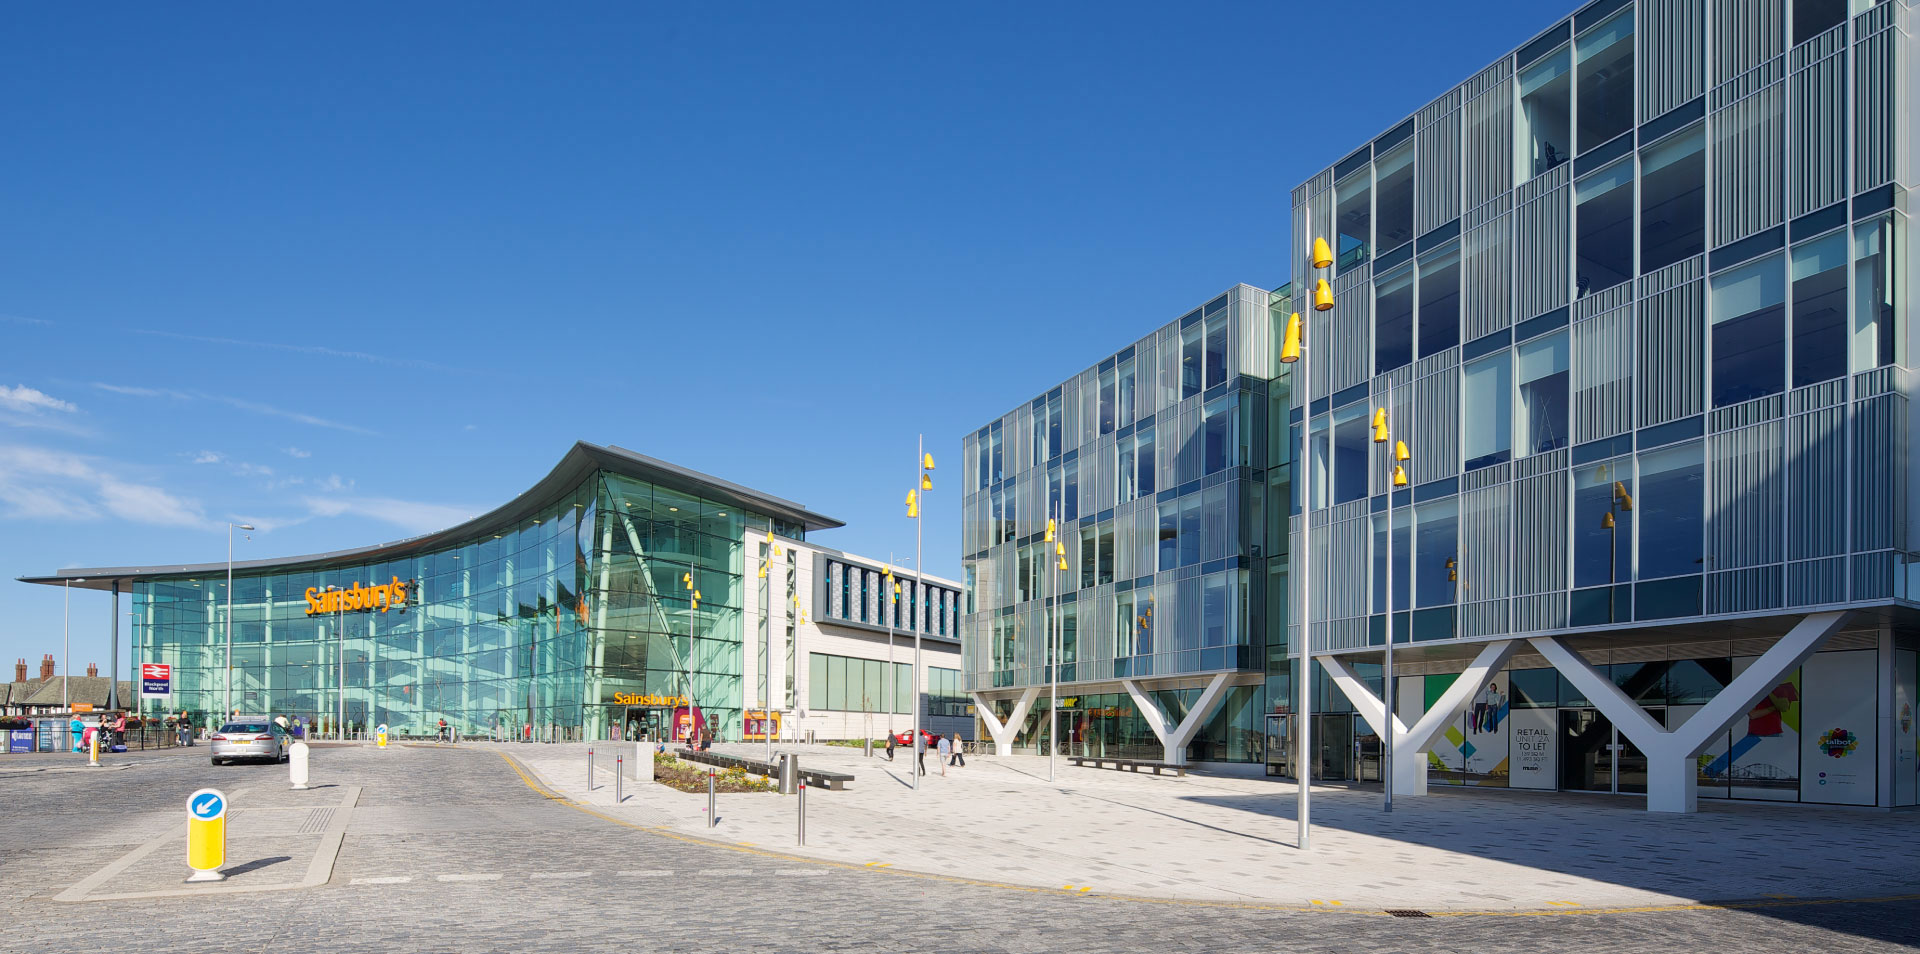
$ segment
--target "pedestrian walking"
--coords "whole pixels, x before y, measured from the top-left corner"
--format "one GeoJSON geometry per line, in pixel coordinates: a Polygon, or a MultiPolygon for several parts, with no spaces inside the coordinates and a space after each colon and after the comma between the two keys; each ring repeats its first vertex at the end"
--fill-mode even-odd
{"type": "Polygon", "coordinates": [[[965,763],[963,750],[964,746],[964,741],[955,736],[952,745],[952,756],[949,763],[957,767],[965,767],[965,763]]]}
{"type": "Polygon", "coordinates": [[[896,742],[895,738],[890,732],[886,739],[886,757],[889,762],[894,761],[896,742]]]}
{"type": "Polygon", "coordinates": [[[447,721],[443,718],[439,718],[437,725],[436,745],[442,742],[450,742],[449,727],[447,721]]]}
{"type": "Polygon", "coordinates": [[[69,727],[72,737],[72,752],[82,752],[84,735],[86,730],[85,723],[75,714],[71,719],[69,727]]]}
{"type": "Polygon", "coordinates": [[[924,756],[926,752],[926,741],[924,733],[915,736],[915,750],[918,775],[925,775],[924,756]]]}
{"type": "Polygon", "coordinates": [[[946,776],[946,770],[953,754],[953,743],[952,736],[942,736],[938,744],[937,759],[940,765],[942,778],[946,776]]]}

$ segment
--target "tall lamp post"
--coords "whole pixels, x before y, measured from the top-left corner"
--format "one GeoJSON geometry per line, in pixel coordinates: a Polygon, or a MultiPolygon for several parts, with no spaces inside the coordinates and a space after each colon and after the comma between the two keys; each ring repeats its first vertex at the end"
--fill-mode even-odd
{"type": "MultiPolygon", "coordinates": [[[[894,661],[893,602],[882,607],[881,613],[887,628],[888,660],[887,676],[883,694],[887,713],[887,733],[890,738],[894,736],[894,711],[897,707],[897,677],[894,670],[894,661]]],[[[891,561],[883,566],[882,581],[882,599],[897,601],[899,586],[894,577],[891,561]]]]}
{"type": "Polygon", "coordinates": [[[251,531],[255,529],[253,525],[228,522],[228,547],[226,595],[225,646],[226,667],[225,688],[225,709],[222,715],[223,720],[233,715],[232,694],[233,661],[232,648],[233,576],[233,530],[251,531]]]}
{"type": "Polygon", "coordinates": [[[86,578],[71,579],[64,580],[63,631],[63,649],[61,665],[62,693],[62,706],[71,712],[69,673],[71,669],[70,648],[70,601],[71,585],[76,582],[85,584],[86,578]]]}
{"type": "Polygon", "coordinates": [[[762,557],[758,577],[765,582],[765,591],[762,602],[766,622],[763,640],[762,687],[762,707],[761,730],[765,742],[766,762],[772,764],[771,699],[771,645],[773,633],[771,618],[771,596],[773,583],[769,574],[771,558],[783,556],[783,549],[775,542],[773,530],[769,529],[766,534],[765,543],[767,551],[762,557]]]}
{"type": "Polygon", "coordinates": [[[916,533],[915,568],[915,593],[912,626],[914,637],[914,651],[910,697],[913,710],[913,754],[915,761],[913,789],[917,792],[920,787],[919,748],[921,744],[920,697],[920,686],[922,651],[921,634],[922,627],[919,623],[920,607],[925,598],[924,571],[922,556],[922,523],[920,509],[920,493],[932,490],[931,473],[935,467],[933,457],[924,451],[924,434],[918,440],[919,461],[917,486],[909,491],[906,500],[907,516],[914,520],[916,533]]]}
{"type": "Polygon", "coordinates": [[[1048,629],[1047,651],[1049,656],[1050,698],[1048,734],[1049,782],[1055,781],[1055,765],[1058,746],[1059,668],[1064,632],[1064,605],[1061,600],[1060,573],[1068,568],[1063,542],[1058,539],[1058,525],[1056,519],[1048,517],[1043,543],[1052,545],[1049,562],[1052,579],[1053,610],[1048,629]]]}
{"type": "MultiPolygon", "coordinates": [[[[1302,459],[1306,465],[1300,469],[1302,492],[1302,555],[1301,563],[1302,611],[1302,638],[1298,690],[1296,774],[1297,783],[1297,847],[1302,850],[1310,849],[1310,799],[1312,768],[1311,726],[1312,648],[1311,579],[1312,469],[1312,413],[1311,362],[1302,365],[1301,390],[1303,397],[1302,459]]],[[[1300,313],[1293,312],[1287,325],[1280,361],[1290,365],[1299,362],[1308,344],[1300,313]]],[[[1314,238],[1310,262],[1315,271],[1324,271],[1333,265],[1332,250],[1324,238],[1314,238]]],[[[1335,304],[1330,286],[1325,277],[1317,277],[1313,289],[1313,310],[1330,311],[1335,304]]]]}
{"type": "Polygon", "coordinates": [[[684,669],[686,693],[689,713],[688,736],[686,740],[690,748],[699,748],[695,737],[696,721],[704,721],[704,713],[696,720],[697,709],[693,684],[692,658],[695,650],[695,628],[697,613],[702,594],[694,585],[694,571],[698,568],[690,556],[689,561],[689,571],[683,575],[683,587],[688,592],[689,608],[687,631],[687,651],[682,661],[684,669]]]}
{"type": "Polygon", "coordinates": [[[1393,809],[1393,786],[1392,763],[1393,757],[1395,694],[1393,669],[1394,641],[1394,560],[1395,528],[1392,494],[1409,483],[1404,464],[1411,459],[1405,441],[1393,442],[1388,426],[1388,406],[1393,405],[1393,390],[1389,388],[1385,406],[1376,408],[1373,421],[1373,442],[1387,450],[1391,473],[1386,512],[1385,641],[1383,672],[1384,722],[1382,732],[1381,773],[1384,784],[1384,812],[1391,813],[1393,809]]]}

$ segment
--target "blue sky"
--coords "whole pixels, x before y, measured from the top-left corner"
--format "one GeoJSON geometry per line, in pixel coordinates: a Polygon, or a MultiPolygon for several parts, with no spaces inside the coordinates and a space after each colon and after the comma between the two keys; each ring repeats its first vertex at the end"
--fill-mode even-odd
{"type": "MultiPolygon", "coordinates": [[[[11,580],[64,567],[223,560],[228,519],[257,523],[241,558],[305,553],[400,538],[447,525],[525,490],[577,439],[618,444],[800,501],[850,524],[817,539],[868,556],[912,551],[912,528],[900,512],[919,432],[941,465],[926,522],[929,572],[958,574],[958,443],[964,433],[1239,281],[1270,288],[1283,277],[1290,187],[1562,16],[1570,3],[1476,3],[1083,5],[755,4],[9,5],[0,10],[0,126],[9,133],[0,168],[0,662],[60,652],[61,592],[11,580]],[[1319,54],[1319,81],[1295,55],[1319,54]],[[1326,102],[1303,112],[1309,83],[1326,102]]],[[[107,660],[107,599],[75,596],[73,668],[107,660]]]]}

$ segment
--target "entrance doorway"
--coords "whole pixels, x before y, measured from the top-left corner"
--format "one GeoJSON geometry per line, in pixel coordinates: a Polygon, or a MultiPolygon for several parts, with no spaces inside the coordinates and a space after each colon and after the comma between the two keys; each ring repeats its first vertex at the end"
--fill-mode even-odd
{"type": "Polygon", "coordinates": [[[1268,777],[1292,777],[1293,744],[1291,731],[1292,717],[1286,714],[1268,713],[1265,718],[1265,770],[1268,777]]]}
{"type": "MultiPolygon", "coordinates": [[[[1646,756],[1603,715],[1591,708],[1560,709],[1559,788],[1564,791],[1642,794],[1647,792],[1648,765],[1646,756]]],[[[1664,724],[1665,710],[1660,707],[1648,707],[1644,710],[1658,723],[1664,724]]]]}

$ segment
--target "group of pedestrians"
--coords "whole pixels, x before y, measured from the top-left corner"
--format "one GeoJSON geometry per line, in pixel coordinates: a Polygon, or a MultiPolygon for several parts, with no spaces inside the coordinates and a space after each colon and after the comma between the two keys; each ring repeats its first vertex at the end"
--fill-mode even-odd
{"type": "MultiPolygon", "coordinates": [[[[965,767],[964,743],[952,736],[940,736],[936,749],[937,759],[943,778],[948,767],[965,767]]],[[[924,758],[926,753],[926,733],[916,734],[915,746],[917,773],[922,776],[927,774],[924,758]]],[[[893,761],[896,745],[896,738],[889,732],[886,741],[886,757],[889,762],[893,761]]]]}

